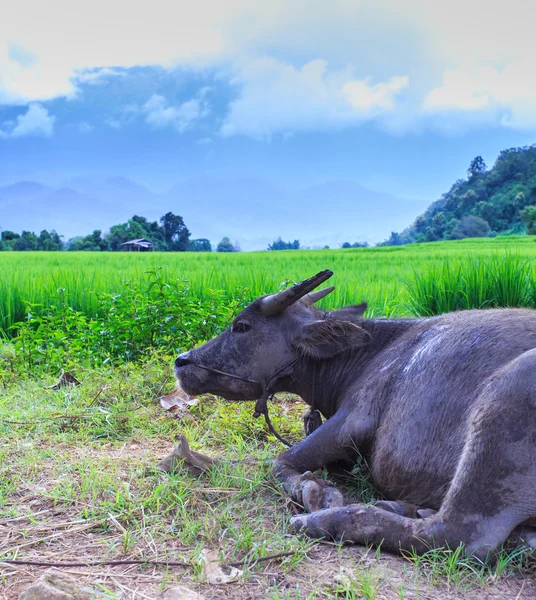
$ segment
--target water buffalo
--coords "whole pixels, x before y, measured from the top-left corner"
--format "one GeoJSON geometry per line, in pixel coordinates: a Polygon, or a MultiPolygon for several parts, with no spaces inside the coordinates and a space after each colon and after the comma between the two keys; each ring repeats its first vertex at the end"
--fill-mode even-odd
{"type": "Polygon", "coordinates": [[[228,330],[200,347],[178,356],[174,367],[181,386],[190,394],[213,393],[231,400],[266,399],[268,392],[285,391],[297,394],[327,419],[320,427],[275,460],[274,472],[285,488],[310,513],[292,517],[293,528],[312,536],[375,544],[392,551],[415,549],[418,553],[447,544],[452,547],[462,542],[468,552],[485,558],[510,537],[523,531],[525,541],[536,539],[529,525],[536,516],[536,311],[520,309],[471,310],[418,319],[363,319],[365,304],[325,312],[312,305],[334,288],[312,291],[333,274],[327,270],[277,294],[260,297],[241,312],[228,330]],[[313,476],[312,472],[337,461],[355,459],[358,452],[367,458],[375,485],[386,500],[373,505],[353,504],[345,506],[342,496],[331,483],[313,476]]]}

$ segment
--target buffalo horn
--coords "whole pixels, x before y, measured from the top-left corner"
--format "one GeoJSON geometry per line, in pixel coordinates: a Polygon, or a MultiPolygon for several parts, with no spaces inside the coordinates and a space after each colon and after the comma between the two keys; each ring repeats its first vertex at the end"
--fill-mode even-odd
{"type": "Polygon", "coordinates": [[[333,291],[335,288],[334,286],[330,286],[318,291],[314,291],[304,296],[301,301],[305,306],[309,307],[323,298],[333,291]]]}
{"type": "Polygon", "coordinates": [[[266,296],[262,301],[262,312],[267,316],[274,316],[279,314],[291,305],[302,298],[332,276],[333,272],[330,270],[325,270],[318,273],[312,277],[294,285],[291,287],[276,294],[266,296]]]}

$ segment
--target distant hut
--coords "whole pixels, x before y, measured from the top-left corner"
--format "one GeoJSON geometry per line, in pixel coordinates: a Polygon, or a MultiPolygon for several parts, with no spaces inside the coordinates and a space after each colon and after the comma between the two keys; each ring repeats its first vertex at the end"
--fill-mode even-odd
{"type": "Polygon", "coordinates": [[[153,242],[143,238],[131,240],[121,244],[124,249],[128,251],[145,252],[153,250],[154,246],[153,242]]]}

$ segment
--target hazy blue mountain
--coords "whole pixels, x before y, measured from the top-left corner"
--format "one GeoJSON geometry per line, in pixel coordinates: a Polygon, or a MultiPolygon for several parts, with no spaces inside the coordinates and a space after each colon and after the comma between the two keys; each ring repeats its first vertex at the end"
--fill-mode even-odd
{"type": "Polygon", "coordinates": [[[11,185],[0,187],[0,201],[8,201],[15,200],[19,198],[37,198],[51,191],[51,189],[39,183],[31,181],[22,181],[11,185]]]}
{"type": "Polygon", "coordinates": [[[378,242],[389,236],[390,232],[401,228],[424,208],[422,204],[369,190],[351,181],[334,181],[297,191],[289,191],[270,179],[252,176],[233,178],[199,176],[177,183],[166,193],[158,194],[124,177],[99,178],[77,177],[65,181],[63,187],[55,189],[33,182],[21,182],[0,188],[0,227],[19,232],[24,229],[38,232],[44,229],[55,229],[67,239],[76,235],[87,235],[94,229],[108,230],[110,226],[125,221],[136,213],[154,221],[168,211],[182,215],[193,237],[205,237],[216,243],[225,235],[239,242],[243,250],[264,249],[278,236],[290,240],[299,239],[302,245],[336,247],[346,241],[361,241],[378,242]]]}
{"type": "Polygon", "coordinates": [[[83,177],[77,177],[67,180],[65,184],[80,194],[96,198],[105,199],[113,205],[119,207],[126,207],[131,206],[133,211],[129,216],[135,215],[136,210],[144,210],[155,201],[155,195],[146,188],[126,178],[117,176],[103,179],[83,177]]]}
{"type": "Polygon", "coordinates": [[[417,214],[423,206],[423,202],[413,202],[369,190],[350,181],[335,181],[293,192],[285,190],[270,180],[250,177],[231,180],[211,178],[197,178],[175,185],[167,195],[171,209],[180,213],[193,233],[217,241],[224,235],[240,242],[243,249],[264,248],[278,236],[287,239],[300,239],[302,245],[315,246],[327,244],[336,247],[344,241],[367,241],[373,243],[387,238],[391,231],[404,226],[411,215],[417,214]]]}

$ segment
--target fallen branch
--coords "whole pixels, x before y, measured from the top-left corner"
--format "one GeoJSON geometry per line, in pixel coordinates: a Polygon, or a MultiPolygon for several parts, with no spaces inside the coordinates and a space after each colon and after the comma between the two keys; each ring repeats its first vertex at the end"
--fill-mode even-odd
{"type": "MultiPolygon", "coordinates": [[[[6,559],[0,560],[0,564],[45,567],[69,568],[76,567],[113,566],[129,565],[170,566],[192,567],[191,563],[176,561],[165,561],[143,560],[127,559],[123,560],[103,561],[69,562],[54,563],[52,562],[13,560],[6,559]]],[[[245,558],[240,561],[228,562],[220,563],[224,566],[231,567],[248,566],[252,566],[258,563],[294,555],[296,551],[288,551],[280,553],[249,560],[245,558]]]]}
{"type": "Polygon", "coordinates": [[[85,415],[81,414],[73,415],[68,415],[56,415],[48,417],[47,418],[35,421],[15,421],[3,419],[0,419],[1,424],[2,423],[18,425],[27,425],[42,424],[55,419],[80,419],[91,418],[91,415],[85,415]]]}

